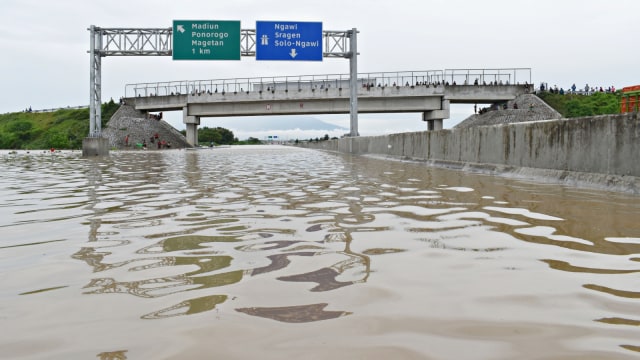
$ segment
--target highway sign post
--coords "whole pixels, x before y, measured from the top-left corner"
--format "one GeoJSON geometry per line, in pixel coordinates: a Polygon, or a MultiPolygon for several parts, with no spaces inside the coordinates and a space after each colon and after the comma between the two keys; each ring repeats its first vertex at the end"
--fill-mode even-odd
{"type": "Polygon", "coordinates": [[[173,60],[240,60],[241,56],[241,50],[240,31],[241,33],[240,21],[204,20],[173,20],[173,60]]]}
{"type": "Polygon", "coordinates": [[[323,61],[322,40],[322,22],[302,22],[280,21],[256,21],[256,60],[283,60],[306,61],[323,61]]]}
{"type": "MultiPolygon", "coordinates": [[[[108,56],[172,56],[174,60],[240,60],[240,56],[256,56],[256,47],[260,49],[260,60],[306,60],[321,61],[323,57],[350,58],[350,89],[351,136],[357,136],[357,45],[357,29],[342,31],[322,31],[322,23],[278,22],[278,28],[274,22],[258,22],[267,24],[260,32],[262,39],[257,39],[255,30],[247,29],[241,30],[239,21],[174,20],[173,27],[149,28],[104,28],[90,25],[90,77],[89,138],[101,137],[101,68],[102,58],[108,56]],[[269,49],[270,35],[280,41],[277,51],[269,49]],[[323,37],[326,41],[326,49],[323,53],[323,37]],[[308,23],[312,28],[306,28],[308,23]]],[[[186,124],[193,127],[187,129],[188,138],[195,139],[197,145],[197,127],[193,124],[186,124]]],[[[83,143],[83,153],[95,150],[91,145],[83,143]]],[[[98,151],[100,155],[108,155],[108,146],[98,151]]],[[[271,110],[271,104],[267,104],[267,110],[271,110]]]]}

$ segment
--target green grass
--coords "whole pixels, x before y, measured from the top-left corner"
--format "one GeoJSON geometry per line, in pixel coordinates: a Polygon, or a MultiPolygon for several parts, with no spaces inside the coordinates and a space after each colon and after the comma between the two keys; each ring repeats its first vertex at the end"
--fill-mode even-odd
{"type": "MultiPolygon", "coordinates": [[[[34,113],[20,112],[0,115],[0,149],[46,149],[50,148],[63,149],[81,149],[82,141],[89,133],[89,108],[83,109],[63,109],[52,112],[34,113]]],[[[102,105],[101,111],[103,127],[119,106],[112,101],[102,105]]]]}
{"type": "Polygon", "coordinates": [[[619,92],[611,93],[597,92],[591,95],[567,94],[562,95],[548,92],[542,92],[537,94],[540,98],[565,117],[569,118],[610,114],[616,114],[620,112],[620,106],[621,96],[619,92]]]}

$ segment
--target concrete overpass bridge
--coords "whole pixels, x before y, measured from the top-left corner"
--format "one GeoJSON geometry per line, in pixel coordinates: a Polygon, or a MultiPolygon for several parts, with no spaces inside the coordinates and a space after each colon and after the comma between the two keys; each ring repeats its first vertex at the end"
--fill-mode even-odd
{"type": "MultiPolygon", "coordinates": [[[[125,87],[125,101],[138,110],[156,112],[182,110],[187,132],[187,142],[197,146],[197,128],[202,117],[216,117],[309,114],[349,114],[351,104],[349,84],[350,74],[331,74],[276,77],[244,78],[130,84],[125,87]]],[[[519,95],[533,91],[530,68],[513,68],[509,69],[457,69],[418,71],[367,73],[357,75],[357,113],[389,113],[420,112],[428,130],[438,130],[443,128],[443,120],[450,117],[450,104],[463,103],[498,103],[512,100],[519,95]]],[[[357,122],[354,130],[353,122],[350,136],[357,136],[357,122]]]]}

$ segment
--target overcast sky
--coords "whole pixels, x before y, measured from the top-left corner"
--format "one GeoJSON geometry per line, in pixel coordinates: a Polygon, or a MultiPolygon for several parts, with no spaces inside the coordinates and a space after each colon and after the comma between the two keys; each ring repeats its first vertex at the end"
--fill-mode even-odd
{"type": "MultiPolygon", "coordinates": [[[[490,0],[478,1],[448,0],[230,0],[224,1],[104,0],[0,0],[0,113],[19,111],[30,106],[34,109],[82,105],[89,104],[89,26],[134,28],[139,27],[171,27],[173,20],[240,20],[242,29],[255,29],[256,20],[322,21],[324,30],[358,29],[358,72],[441,70],[457,68],[531,68],[533,83],[544,82],[566,88],[574,84],[619,88],[640,83],[639,49],[636,29],[640,15],[640,1],[547,0],[525,1],[490,0]]],[[[322,62],[259,61],[245,56],[239,61],[174,61],[169,57],[105,57],[102,63],[102,101],[122,97],[126,83],[311,74],[349,73],[349,60],[325,58],[322,62]]],[[[360,114],[359,130],[365,133],[375,127],[404,130],[421,130],[426,127],[417,114],[394,124],[386,123],[379,117],[360,114]]],[[[469,115],[469,108],[452,106],[452,124],[469,115]]],[[[348,115],[325,118],[349,128],[348,115]]],[[[219,124],[206,120],[203,125],[213,127],[219,124]]]]}

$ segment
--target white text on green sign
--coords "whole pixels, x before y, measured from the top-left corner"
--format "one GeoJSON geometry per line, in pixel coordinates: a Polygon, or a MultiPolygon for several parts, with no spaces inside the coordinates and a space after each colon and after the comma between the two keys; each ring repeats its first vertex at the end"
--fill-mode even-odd
{"type": "Polygon", "coordinates": [[[240,60],[240,21],[200,20],[196,21],[182,20],[174,20],[173,25],[173,60],[240,60]]]}

